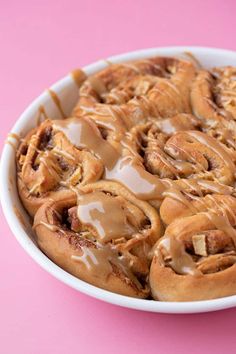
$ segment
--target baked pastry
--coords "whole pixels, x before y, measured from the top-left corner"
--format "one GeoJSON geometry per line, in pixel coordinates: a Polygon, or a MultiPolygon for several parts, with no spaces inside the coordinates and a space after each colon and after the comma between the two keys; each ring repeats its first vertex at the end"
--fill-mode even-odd
{"type": "MultiPolygon", "coordinates": [[[[103,163],[91,153],[83,148],[79,149],[67,137],[64,128],[64,121],[56,121],[46,120],[36,129],[31,130],[21,143],[17,153],[17,174],[18,190],[22,201],[29,214],[33,216],[37,210],[48,198],[57,199],[61,199],[66,198],[69,191],[68,186],[75,186],[93,182],[100,178],[103,172],[103,163]]],[[[65,126],[70,126],[72,132],[76,125],[73,119],[68,118],[65,126]]]]}
{"type": "Polygon", "coordinates": [[[23,204],[34,220],[33,226],[40,249],[58,265],[75,276],[94,285],[123,295],[166,301],[188,301],[209,299],[236,294],[236,153],[235,68],[229,67],[208,70],[194,66],[192,62],[174,58],[153,57],[149,59],[119,64],[109,64],[107,68],[87,78],[84,74],[79,82],[79,99],[70,116],[62,120],[46,120],[30,132],[22,141],[17,152],[17,179],[19,194],[23,204]]]}
{"type": "Polygon", "coordinates": [[[129,128],[143,120],[152,117],[170,117],[179,113],[191,113],[190,100],[190,87],[195,74],[195,66],[190,62],[181,60],[174,58],[167,58],[157,57],[138,61],[112,65],[84,81],[80,89],[80,97],[77,105],[73,111],[74,115],[80,116],[85,114],[93,118],[107,119],[107,116],[121,121],[129,128]]]}
{"type": "Polygon", "coordinates": [[[210,71],[204,70],[200,70],[192,84],[191,95],[191,101],[194,114],[201,120],[202,130],[213,136],[231,148],[235,148],[236,114],[236,68],[228,66],[229,67],[224,67],[214,68],[210,71]]]}
{"type": "Polygon", "coordinates": [[[192,104],[195,115],[202,119],[218,121],[224,118],[228,120],[236,120],[236,84],[235,80],[236,76],[236,68],[228,66],[229,67],[224,67],[214,68],[210,71],[204,70],[200,70],[193,84],[191,95],[192,104]]]}
{"type": "Polygon", "coordinates": [[[141,201],[136,198],[125,188],[113,182],[100,181],[93,184],[89,184],[78,192],[77,200],[74,194],[67,198],[54,201],[49,201],[42,206],[35,215],[34,226],[37,236],[38,245],[53,261],[77,277],[102,288],[125,295],[143,298],[148,296],[149,288],[146,278],[149,273],[150,261],[147,256],[160,235],[160,220],[154,209],[146,202],[141,201]]]}
{"type": "MultiPolygon", "coordinates": [[[[180,202],[178,213],[176,216],[172,215],[172,219],[166,229],[165,234],[156,245],[152,262],[150,273],[150,282],[153,298],[165,301],[188,301],[210,299],[231,295],[236,293],[236,279],[235,275],[236,269],[236,231],[234,227],[236,226],[236,200],[233,196],[219,195],[208,195],[202,198],[196,197],[189,198],[188,202],[190,205],[189,209],[180,202]]],[[[174,207],[178,208],[177,202],[174,207]]],[[[171,208],[173,212],[173,206],[171,208]]]]}

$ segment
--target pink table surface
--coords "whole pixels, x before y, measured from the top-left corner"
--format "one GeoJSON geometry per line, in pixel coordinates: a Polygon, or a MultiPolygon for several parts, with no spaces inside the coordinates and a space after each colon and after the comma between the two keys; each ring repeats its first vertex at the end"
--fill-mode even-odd
{"type": "MultiPolygon", "coordinates": [[[[30,102],[47,87],[71,70],[110,55],[147,47],[192,44],[227,48],[236,50],[235,27],[236,2],[228,0],[183,1],[128,0],[122,1],[62,0],[52,1],[0,0],[0,141],[2,145],[8,132],[19,115],[30,102]]],[[[0,353],[36,354],[41,353],[159,353],[209,353],[234,352],[232,348],[236,341],[235,331],[236,317],[236,309],[207,314],[191,315],[167,315],[144,313],[113,306],[88,297],[64,285],[42,270],[21,248],[12,235],[1,212],[0,292],[0,353]]]]}

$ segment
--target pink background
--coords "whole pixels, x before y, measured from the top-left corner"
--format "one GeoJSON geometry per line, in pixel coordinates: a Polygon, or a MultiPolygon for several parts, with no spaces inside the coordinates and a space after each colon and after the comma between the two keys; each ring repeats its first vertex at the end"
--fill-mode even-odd
{"type": "MultiPolygon", "coordinates": [[[[0,0],[0,130],[0,141],[2,145],[8,132],[19,115],[31,101],[45,89],[72,69],[111,55],[141,48],[157,46],[194,44],[227,48],[236,50],[235,27],[236,4],[235,0],[176,1],[124,0],[82,1],[58,0],[54,1],[0,0]]],[[[194,315],[163,315],[139,312],[113,306],[88,297],[73,290],[58,281],[41,269],[21,248],[12,235],[1,213],[0,290],[0,353],[36,354],[41,353],[160,353],[213,353],[233,352],[232,348],[236,341],[235,331],[236,317],[236,308],[215,313],[194,315]]]]}

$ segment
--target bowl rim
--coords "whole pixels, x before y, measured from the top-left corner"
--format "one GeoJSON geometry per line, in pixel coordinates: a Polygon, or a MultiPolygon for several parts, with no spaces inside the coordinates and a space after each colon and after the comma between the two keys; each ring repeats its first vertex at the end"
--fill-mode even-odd
{"type": "MultiPolygon", "coordinates": [[[[9,144],[5,144],[2,151],[0,166],[0,196],[3,212],[6,218],[8,224],[14,236],[26,252],[45,270],[59,280],[78,291],[103,301],[128,308],[146,311],[162,313],[192,313],[207,312],[230,308],[236,306],[236,295],[211,300],[207,300],[186,302],[166,302],[134,298],[110,292],[87,283],[75,277],[58,266],[49,259],[36,245],[31,239],[23,227],[15,213],[11,195],[15,193],[7,187],[9,183],[9,170],[11,161],[12,149],[9,144]]],[[[234,57],[236,62],[236,52],[231,50],[210,47],[190,46],[170,46],[166,47],[159,47],[147,49],[143,49],[112,56],[106,59],[112,62],[116,63],[124,61],[139,59],[156,55],[177,55],[172,53],[183,53],[187,51],[198,53],[202,55],[207,54],[222,55],[234,57]]],[[[11,131],[17,133],[25,126],[35,110],[42,102],[46,100],[46,90],[34,100],[25,110],[16,121],[11,131]]],[[[104,66],[105,60],[100,60],[82,68],[89,75],[101,70],[104,66]]],[[[50,87],[54,90],[60,90],[68,85],[70,81],[70,73],[50,87]]]]}

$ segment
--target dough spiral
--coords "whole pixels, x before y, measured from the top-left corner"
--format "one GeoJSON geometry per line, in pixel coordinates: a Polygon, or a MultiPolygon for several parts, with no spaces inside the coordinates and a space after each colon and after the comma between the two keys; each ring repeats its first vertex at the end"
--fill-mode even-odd
{"type": "Polygon", "coordinates": [[[54,261],[66,270],[91,284],[125,295],[139,297],[147,297],[149,293],[149,286],[146,280],[149,272],[150,261],[147,256],[151,249],[160,235],[160,220],[154,209],[146,202],[140,201],[124,188],[113,182],[100,181],[93,184],[88,184],[78,193],[77,198],[73,195],[65,199],[54,201],[49,201],[42,206],[35,215],[34,228],[37,234],[37,241],[41,249],[54,261]]]}

